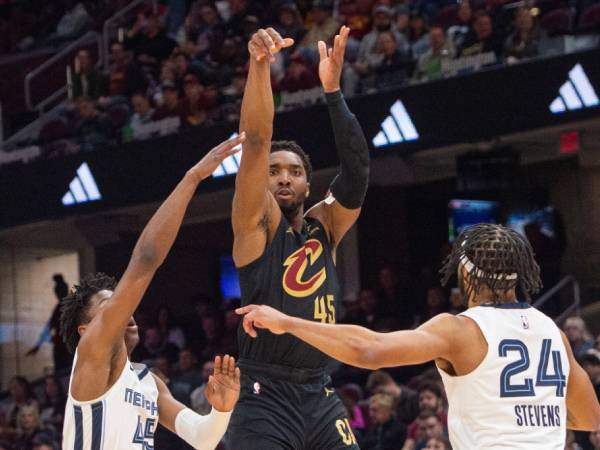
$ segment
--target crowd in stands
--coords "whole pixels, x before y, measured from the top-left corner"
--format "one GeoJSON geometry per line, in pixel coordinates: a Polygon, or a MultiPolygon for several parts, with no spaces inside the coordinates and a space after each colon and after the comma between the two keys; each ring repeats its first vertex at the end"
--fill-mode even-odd
{"type": "MultiPolygon", "coordinates": [[[[352,432],[363,450],[449,450],[447,419],[448,406],[441,378],[432,363],[413,369],[363,370],[338,364],[333,371],[333,384],[346,407],[352,432]]],[[[240,319],[234,311],[239,304],[239,299],[219,302],[205,296],[199,296],[192,300],[194,314],[185,321],[175,318],[167,306],[161,306],[154,314],[137,316],[143,339],[133,353],[132,360],[146,364],[167,384],[176,399],[203,415],[211,411],[204,392],[215,354],[231,354],[237,356],[237,331],[240,319]]],[[[58,449],[65,404],[68,371],[60,375],[49,375],[33,389],[27,380],[16,376],[10,383],[7,397],[0,403],[0,450],[43,450],[58,449]]],[[[440,312],[458,312],[463,309],[460,299],[450,299],[445,290],[434,284],[423,289],[421,303],[411,303],[399,287],[398,278],[391,266],[381,267],[377,287],[362,289],[356,301],[347,303],[343,322],[357,324],[379,331],[413,328],[440,312]]],[[[562,327],[571,344],[575,355],[593,382],[596,393],[600,398],[600,335],[595,338],[587,331],[586,323],[579,317],[570,317],[562,327]]],[[[569,433],[568,450],[600,450],[600,429],[595,433],[569,433]]],[[[156,435],[156,448],[177,450],[190,448],[173,434],[159,426],[156,435]]],[[[228,450],[226,439],[220,445],[220,450],[228,450]]]]}
{"type": "Polygon", "coordinates": [[[164,0],[164,4],[135,9],[137,15],[122,24],[118,40],[111,44],[109,69],[105,71],[95,67],[95,57],[87,50],[80,51],[72,65],[76,72],[70,81],[71,102],[63,109],[60,118],[49,121],[40,134],[39,143],[47,153],[85,151],[200,126],[238,120],[247,69],[247,40],[258,28],[271,26],[285,36],[294,38],[296,45],[279,53],[272,67],[272,82],[276,104],[280,111],[319,102],[322,95],[317,72],[318,61],[317,42],[323,40],[330,43],[342,24],[351,26],[351,36],[347,48],[342,87],[346,96],[371,93],[412,83],[429,81],[498,64],[509,64],[557,52],[551,44],[556,35],[588,33],[590,45],[599,45],[600,2],[596,0],[565,1],[561,0],[464,0],[458,3],[450,0],[275,0],[196,0],[192,2],[164,0]]]}

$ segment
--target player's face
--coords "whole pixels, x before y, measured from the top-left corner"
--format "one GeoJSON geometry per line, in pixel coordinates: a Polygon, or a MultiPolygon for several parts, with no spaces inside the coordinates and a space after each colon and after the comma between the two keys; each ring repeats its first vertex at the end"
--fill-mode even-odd
{"type": "Polygon", "coordinates": [[[433,409],[437,411],[439,408],[441,403],[441,399],[432,392],[427,390],[423,390],[419,395],[419,410],[428,409],[433,409]]]}
{"type": "MultiPolygon", "coordinates": [[[[103,290],[92,296],[90,300],[90,306],[88,310],[88,316],[91,321],[111,300],[113,293],[111,290],[103,290]]],[[[124,339],[129,352],[138,344],[139,340],[138,328],[133,316],[131,316],[125,331],[124,339]]],[[[88,325],[82,325],[78,328],[81,336],[84,332],[88,325]]]]}
{"type": "Polygon", "coordinates": [[[309,185],[305,171],[300,157],[295,153],[288,151],[278,151],[270,154],[269,185],[269,189],[283,212],[286,213],[293,213],[299,210],[309,195],[309,185]]]}

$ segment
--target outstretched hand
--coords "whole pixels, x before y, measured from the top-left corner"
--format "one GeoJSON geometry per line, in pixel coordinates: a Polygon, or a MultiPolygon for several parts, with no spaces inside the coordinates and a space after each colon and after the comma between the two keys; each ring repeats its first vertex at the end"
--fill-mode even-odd
{"type": "Polygon", "coordinates": [[[333,47],[328,49],[325,41],[319,41],[318,46],[320,59],[319,68],[319,76],[325,92],[334,92],[340,89],[340,82],[344,61],[344,55],[349,36],[350,28],[346,26],[342,26],[339,32],[334,39],[333,47]]]}
{"type": "Polygon", "coordinates": [[[256,328],[263,329],[267,329],[275,334],[284,334],[287,330],[287,323],[290,317],[271,307],[264,305],[249,305],[236,309],[237,315],[244,315],[243,320],[243,327],[247,334],[255,338],[257,337],[256,328]]]}
{"type": "Polygon", "coordinates": [[[260,29],[255,33],[252,36],[248,44],[248,50],[252,58],[259,62],[268,56],[270,62],[274,61],[274,55],[280,51],[281,49],[290,47],[294,44],[294,40],[290,38],[282,38],[278,32],[272,28],[265,29],[260,29]]]}
{"type": "Polygon", "coordinates": [[[241,145],[245,140],[246,136],[244,131],[236,137],[223,142],[212,149],[189,171],[197,177],[198,181],[200,181],[212,175],[212,174],[226,158],[241,151],[241,145]]]}
{"type": "Polygon", "coordinates": [[[216,356],[214,362],[214,370],[213,375],[210,375],[205,391],[206,398],[213,408],[221,412],[227,412],[232,411],[239,398],[240,390],[240,369],[235,366],[235,358],[225,354],[223,358],[216,356]]]}

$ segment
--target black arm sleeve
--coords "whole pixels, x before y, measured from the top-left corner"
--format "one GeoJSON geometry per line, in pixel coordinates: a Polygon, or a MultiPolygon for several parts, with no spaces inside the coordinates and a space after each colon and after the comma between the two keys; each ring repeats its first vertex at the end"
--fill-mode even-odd
{"type": "Polygon", "coordinates": [[[325,94],[332,125],[336,146],[340,162],[340,172],[331,183],[330,190],[335,199],[344,207],[348,209],[356,209],[361,207],[368,187],[369,171],[369,151],[364,134],[355,116],[349,109],[340,91],[325,94]]]}

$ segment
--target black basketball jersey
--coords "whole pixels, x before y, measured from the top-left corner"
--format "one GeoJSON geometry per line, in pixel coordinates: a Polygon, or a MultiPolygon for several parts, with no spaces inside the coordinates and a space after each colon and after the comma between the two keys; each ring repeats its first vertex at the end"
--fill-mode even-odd
{"type": "MultiPolygon", "coordinates": [[[[336,323],[341,305],[341,291],[327,235],[323,225],[316,219],[306,217],[301,233],[296,233],[283,216],[272,241],[267,247],[261,257],[239,270],[242,304],[266,304],[291,316],[326,323],[336,323]]],[[[289,334],[275,335],[265,330],[258,330],[257,338],[249,337],[240,326],[238,333],[240,357],[263,363],[268,363],[308,369],[325,368],[332,360],[320,351],[289,334]]]]}

